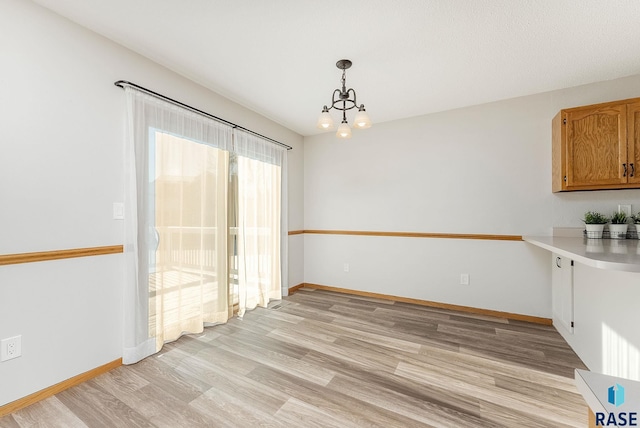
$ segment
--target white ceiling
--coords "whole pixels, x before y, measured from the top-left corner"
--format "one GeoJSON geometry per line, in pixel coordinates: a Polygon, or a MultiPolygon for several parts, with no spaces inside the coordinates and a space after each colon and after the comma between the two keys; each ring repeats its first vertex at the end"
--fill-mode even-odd
{"type": "MultiPolygon", "coordinates": [[[[38,3],[304,135],[317,134],[315,123],[323,105],[330,103],[332,91],[339,86],[340,74],[334,63],[341,58],[351,59],[354,65],[347,73],[347,85],[354,88],[375,123],[563,88],[640,73],[640,0],[292,0],[33,0],[38,3]]],[[[161,92],[163,88],[149,88],[161,92]]]]}

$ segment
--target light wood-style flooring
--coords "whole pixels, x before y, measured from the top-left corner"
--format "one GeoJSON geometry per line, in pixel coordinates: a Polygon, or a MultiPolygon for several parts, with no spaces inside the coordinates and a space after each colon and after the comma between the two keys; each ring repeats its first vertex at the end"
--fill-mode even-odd
{"type": "Polygon", "coordinates": [[[255,427],[259,426],[288,427],[552,427],[587,426],[587,407],[573,384],[574,368],[586,368],[553,327],[304,288],[281,301],[272,302],[269,309],[257,309],[226,324],[208,328],[199,336],[185,336],[138,364],[121,367],[1,419],[0,427],[255,427]]]}

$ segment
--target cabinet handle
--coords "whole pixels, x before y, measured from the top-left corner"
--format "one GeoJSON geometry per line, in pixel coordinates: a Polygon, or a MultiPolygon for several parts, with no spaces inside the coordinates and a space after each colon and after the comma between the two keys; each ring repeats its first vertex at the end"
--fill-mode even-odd
{"type": "Polygon", "coordinates": [[[630,173],[630,177],[634,177],[635,171],[634,163],[630,163],[631,172],[630,173]]]}
{"type": "Polygon", "coordinates": [[[625,163],[623,163],[623,177],[626,177],[627,175],[627,164],[625,163]]]}
{"type": "Polygon", "coordinates": [[[556,266],[559,268],[561,268],[560,262],[561,258],[560,257],[556,257],[556,266]]]}

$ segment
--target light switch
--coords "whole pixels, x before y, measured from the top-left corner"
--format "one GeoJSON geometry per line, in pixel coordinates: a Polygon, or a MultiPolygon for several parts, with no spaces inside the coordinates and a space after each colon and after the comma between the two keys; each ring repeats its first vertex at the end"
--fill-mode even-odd
{"type": "Polygon", "coordinates": [[[113,203],[113,219],[118,220],[123,220],[124,218],[124,204],[122,203],[113,203]]]}

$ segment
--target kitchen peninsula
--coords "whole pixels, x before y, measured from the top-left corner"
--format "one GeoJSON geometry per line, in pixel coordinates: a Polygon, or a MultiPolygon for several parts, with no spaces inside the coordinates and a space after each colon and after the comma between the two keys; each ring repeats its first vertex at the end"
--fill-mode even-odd
{"type": "Polygon", "coordinates": [[[633,380],[640,381],[640,241],[635,239],[618,240],[552,236],[525,236],[524,241],[549,251],[552,274],[552,308],[553,324],[591,371],[633,380]]]}

